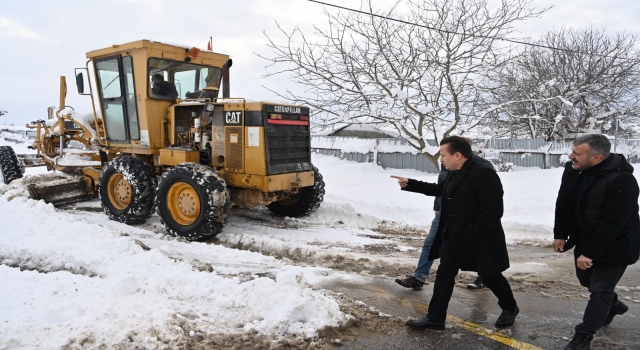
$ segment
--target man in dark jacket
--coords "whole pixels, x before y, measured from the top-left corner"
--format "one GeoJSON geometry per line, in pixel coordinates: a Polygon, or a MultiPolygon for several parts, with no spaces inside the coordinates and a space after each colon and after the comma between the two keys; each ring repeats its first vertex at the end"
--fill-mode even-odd
{"type": "Polygon", "coordinates": [[[588,134],[575,139],[570,156],[571,161],[566,164],[556,204],[553,247],[555,251],[564,252],[575,246],[574,254],[577,276],[581,285],[587,287],[591,295],[583,316],[583,322],[575,327],[575,334],[565,350],[590,349],[590,343],[596,331],[604,325],[608,325],[616,315],[622,315],[628,310],[627,306],[619,301],[614,289],[628,265],[635,263],[638,259],[640,252],[640,226],[638,201],[639,193],[638,183],[633,175],[633,168],[622,156],[610,153],[611,143],[604,135],[588,134]]]}
{"type": "MultiPolygon", "coordinates": [[[[434,260],[429,260],[429,256],[437,231],[440,219],[441,197],[435,197],[433,207],[434,215],[429,232],[425,238],[420,256],[415,270],[413,274],[402,279],[395,279],[396,283],[406,288],[411,288],[415,290],[421,290],[427,281],[434,260]]],[[[466,286],[470,289],[481,289],[485,287],[481,277],[478,277],[471,283],[466,286]]],[[[438,176],[437,183],[442,184],[448,175],[448,171],[445,166],[441,163],[441,169],[438,176]]],[[[494,169],[493,164],[484,158],[478,157],[473,158],[481,165],[494,169]]]]}
{"type": "Polygon", "coordinates": [[[501,328],[512,326],[519,311],[508,281],[501,273],[509,267],[509,261],[505,237],[500,220],[503,214],[503,191],[500,179],[494,169],[480,165],[472,155],[470,143],[464,138],[457,136],[443,138],[440,144],[441,159],[449,173],[442,184],[427,183],[411,179],[395,176],[403,190],[442,197],[440,222],[429,256],[430,260],[441,258],[437,272],[433,293],[426,316],[418,320],[408,320],[407,325],[412,328],[420,330],[429,329],[444,330],[447,308],[454,289],[455,277],[460,269],[467,271],[476,271],[483,278],[486,285],[498,298],[498,303],[503,311],[494,326],[501,328]]]}

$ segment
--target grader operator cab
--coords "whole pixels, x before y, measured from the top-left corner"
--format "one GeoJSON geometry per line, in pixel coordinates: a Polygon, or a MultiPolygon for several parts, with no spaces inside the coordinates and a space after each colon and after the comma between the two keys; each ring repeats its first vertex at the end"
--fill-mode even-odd
{"type": "MultiPolygon", "coordinates": [[[[76,69],[78,93],[92,96],[94,114],[80,115],[65,107],[66,83],[62,76],[59,109],[51,119],[34,121],[28,127],[38,130],[33,147],[48,170],[59,170],[47,181],[24,181],[32,197],[57,205],[99,197],[104,211],[111,219],[130,224],[143,223],[156,211],[169,233],[193,240],[215,235],[226,225],[232,203],[240,207],[266,206],[277,215],[296,217],[307,215],[318,208],[323,199],[324,183],[319,172],[311,163],[310,144],[309,107],[248,101],[242,98],[229,98],[229,72],[232,62],[227,55],[145,40],[87,52],[87,68],[76,69]],[[69,148],[71,144],[83,145],[83,149],[69,148]],[[85,84],[91,90],[85,94],[85,84]]],[[[24,161],[9,149],[0,146],[0,168],[5,184],[17,178],[24,161]]]]}

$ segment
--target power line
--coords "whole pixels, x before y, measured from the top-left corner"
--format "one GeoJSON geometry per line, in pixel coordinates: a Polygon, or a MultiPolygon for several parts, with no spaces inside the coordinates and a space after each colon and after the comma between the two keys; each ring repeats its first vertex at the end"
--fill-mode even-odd
{"type": "Polygon", "coordinates": [[[610,58],[616,58],[626,60],[631,60],[630,58],[618,57],[588,53],[575,50],[559,48],[546,45],[538,44],[522,41],[506,38],[502,38],[494,36],[480,35],[471,35],[464,33],[460,33],[443,29],[435,28],[429,26],[380,15],[331,4],[315,0],[308,0],[308,1],[331,7],[337,8],[370,16],[410,25],[420,27],[439,32],[456,35],[465,35],[476,38],[494,39],[517,44],[554,50],[601,57],[610,58]]]}

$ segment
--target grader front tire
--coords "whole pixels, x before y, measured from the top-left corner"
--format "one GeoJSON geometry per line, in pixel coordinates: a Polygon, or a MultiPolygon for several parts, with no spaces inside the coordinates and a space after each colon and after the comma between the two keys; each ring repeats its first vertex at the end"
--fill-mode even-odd
{"type": "Polygon", "coordinates": [[[100,185],[99,194],[104,213],[112,220],[131,225],[143,223],[153,214],[155,205],[156,176],[150,166],[140,159],[128,156],[124,156],[115,159],[108,163],[102,170],[99,181],[100,185]]]}
{"type": "Polygon", "coordinates": [[[23,177],[23,172],[21,168],[21,164],[14,151],[11,146],[0,146],[0,183],[5,184],[10,184],[13,180],[18,179],[23,177]]]}
{"type": "Polygon", "coordinates": [[[180,236],[192,241],[199,240],[217,235],[226,226],[231,205],[231,199],[224,180],[211,168],[197,163],[182,163],[164,173],[158,185],[156,199],[157,213],[168,232],[174,236],[180,236]]]}

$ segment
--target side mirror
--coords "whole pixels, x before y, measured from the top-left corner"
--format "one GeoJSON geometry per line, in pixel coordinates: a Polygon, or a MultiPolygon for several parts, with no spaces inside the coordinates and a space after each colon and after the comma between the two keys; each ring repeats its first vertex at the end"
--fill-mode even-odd
{"type": "Polygon", "coordinates": [[[76,75],[76,81],[77,89],[79,94],[84,94],[84,80],[82,72],[81,72],[76,75]]]}
{"type": "Polygon", "coordinates": [[[75,77],[77,89],[79,94],[82,95],[91,95],[91,90],[89,72],[87,68],[75,68],[75,72],[76,76],[75,77]],[[85,85],[89,85],[90,93],[85,93],[85,85]],[[84,76],[83,71],[87,73],[86,77],[84,76]]]}

